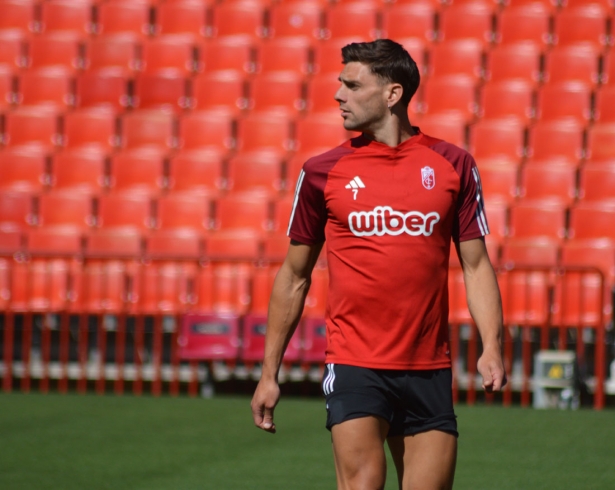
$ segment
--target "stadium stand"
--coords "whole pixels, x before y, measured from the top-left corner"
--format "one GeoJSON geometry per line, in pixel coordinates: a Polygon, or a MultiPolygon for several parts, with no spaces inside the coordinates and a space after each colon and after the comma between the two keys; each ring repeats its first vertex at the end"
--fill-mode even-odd
{"type": "Polygon", "coordinates": [[[122,2],[115,1],[111,2],[101,2],[96,5],[96,18],[95,29],[97,34],[107,34],[130,33],[140,37],[144,37],[150,34],[151,30],[150,19],[150,5],[146,2],[122,2]]]}
{"type": "Polygon", "coordinates": [[[37,27],[35,15],[35,1],[13,0],[5,0],[0,3],[0,29],[17,29],[26,33],[35,31],[37,27]]]}
{"type": "Polygon", "coordinates": [[[134,92],[131,98],[131,106],[135,109],[152,109],[177,114],[182,112],[189,106],[188,87],[188,81],[184,74],[171,70],[166,70],[153,73],[142,73],[136,76],[134,82],[134,92]]]}
{"type": "Polygon", "coordinates": [[[131,77],[121,67],[109,67],[98,69],[92,69],[79,73],[76,78],[74,101],[76,107],[97,107],[110,108],[116,112],[120,112],[124,110],[129,106],[131,101],[129,91],[129,87],[132,81],[131,77]]]}
{"type": "Polygon", "coordinates": [[[552,14],[552,7],[548,6],[544,3],[535,2],[529,3],[524,4],[508,6],[499,13],[497,20],[497,26],[496,41],[504,45],[527,41],[539,48],[549,46],[552,42],[551,30],[552,14]]]}
{"type": "Polygon", "coordinates": [[[269,13],[268,36],[273,38],[280,37],[300,36],[313,40],[322,38],[323,10],[320,2],[300,1],[282,2],[274,4],[269,13]]]}
{"type": "Polygon", "coordinates": [[[540,47],[536,44],[532,42],[516,42],[518,43],[499,45],[494,47],[489,51],[487,59],[487,69],[486,78],[493,82],[498,82],[513,79],[521,79],[536,85],[542,80],[542,71],[541,67],[542,59],[542,52],[540,47]]]}
{"type": "Polygon", "coordinates": [[[42,148],[36,146],[32,147],[28,146],[17,146],[15,147],[8,147],[0,152],[0,188],[6,188],[25,191],[33,193],[42,191],[48,183],[47,162],[47,152],[42,148]]]}
{"type": "Polygon", "coordinates": [[[140,49],[139,37],[136,34],[130,33],[123,33],[99,35],[88,39],[85,45],[85,60],[84,67],[88,70],[95,70],[105,68],[118,68],[122,70],[127,74],[130,74],[139,68],[138,50],[140,49]]]}
{"type": "Polygon", "coordinates": [[[494,12],[496,5],[491,3],[479,0],[459,4],[454,2],[449,8],[444,9],[440,14],[440,19],[438,31],[438,39],[441,41],[447,41],[455,39],[475,39],[486,45],[492,44],[494,37],[494,12]]]}
{"type": "Polygon", "coordinates": [[[407,3],[395,3],[390,8],[383,10],[383,22],[382,37],[387,37],[392,39],[409,38],[418,38],[425,42],[431,42],[435,40],[436,36],[435,21],[437,8],[431,1],[414,1],[407,3]]]}
{"type": "Polygon", "coordinates": [[[96,106],[78,109],[62,115],[62,127],[63,131],[60,136],[63,147],[68,148],[75,148],[84,147],[98,149],[107,152],[112,152],[118,145],[117,124],[118,122],[116,113],[113,109],[105,106],[101,107],[96,106]]]}
{"type": "Polygon", "coordinates": [[[248,83],[245,74],[236,70],[219,70],[215,71],[208,71],[198,75],[192,79],[191,88],[192,93],[190,103],[191,108],[197,110],[217,108],[226,108],[238,114],[248,107],[248,83]]]}
{"type": "Polygon", "coordinates": [[[516,161],[520,162],[526,153],[525,148],[525,126],[522,121],[514,117],[506,117],[497,119],[484,119],[480,120],[470,128],[469,148],[476,159],[499,157],[504,156],[516,161]]]}
{"type": "Polygon", "coordinates": [[[63,0],[48,0],[40,4],[40,21],[38,25],[38,31],[45,33],[55,31],[70,31],[85,36],[92,32],[92,5],[89,1],[78,2],[63,0]]]}
{"type": "Polygon", "coordinates": [[[266,147],[249,151],[243,151],[230,158],[227,164],[227,186],[230,191],[237,192],[262,191],[269,193],[274,197],[284,191],[286,187],[283,177],[284,160],[283,153],[275,149],[266,147]]]}
{"type": "Polygon", "coordinates": [[[457,39],[434,44],[430,51],[430,59],[428,73],[429,77],[435,77],[460,74],[464,74],[472,77],[478,81],[485,77],[483,44],[478,39],[457,39]]]}
{"type": "Polygon", "coordinates": [[[107,186],[107,176],[106,172],[107,154],[105,150],[100,148],[87,146],[76,147],[64,150],[54,155],[51,162],[51,171],[49,177],[50,186],[56,189],[69,189],[77,191],[82,191],[94,195],[99,194],[105,190],[107,186]]]}
{"type": "Polygon", "coordinates": [[[370,39],[375,39],[379,37],[380,11],[377,3],[367,0],[362,1],[332,4],[326,9],[325,16],[325,22],[323,32],[323,37],[327,39],[332,38],[341,38],[367,35],[370,39]]]}
{"type": "Polygon", "coordinates": [[[313,42],[308,38],[299,36],[291,37],[279,37],[265,41],[259,46],[258,51],[256,67],[256,72],[289,71],[294,71],[305,76],[311,72],[313,55],[312,48],[313,42]]]}
{"type": "Polygon", "coordinates": [[[228,109],[225,107],[217,107],[207,110],[196,110],[182,115],[178,121],[178,134],[177,147],[186,150],[210,148],[214,148],[222,152],[227,152],[237,147],[236,122],[232,109],[228,109]]]}
{"type": "Polygon", "coordinates": [[[222,189],[226,188],[226,179],[224,176],[224,156],[225,152],[213,147],[192,150],[187,149],[177,152],[168,162],[169,168],[167,180],[167,188],[173,192],[184,191],[196,191],[215,194],[222,189]]]}

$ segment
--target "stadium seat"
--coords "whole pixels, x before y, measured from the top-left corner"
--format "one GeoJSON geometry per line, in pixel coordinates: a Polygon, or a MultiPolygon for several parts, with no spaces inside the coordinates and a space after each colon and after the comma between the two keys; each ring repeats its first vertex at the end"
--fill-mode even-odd
{"type": "Polygon", "coordinates": [[[3,139],[4,145],[9,146],[28,144],[31,145],[38,145],[51,150],[61,141],[58,135],[58,118],[56,112],[48,108],[34,107],[20,107],[15,110],[5,114],[5,133],[3,139]]]}
{"type": "Polygon", "coordinates": [[[201,232],[187,228],[178,228],[176,229],[169,229],[159,230],[148,234],[145,239],[144,256],[150,260],[170,260],[174,261],[185,260],[197,261],[203,256],[203,240],[201,232]]]}
{"type": "Polygon", "coordinates": [[[33,198],[31,193],[9,189],[0,189],[0,223],[3,229],[7,227],[16,228],[21,230],[26,228],[35,223],[36,218],[33,198]]]}
{"type": "Polygon", "coordinates": [[[429,114],[423,115],[412,120],[412,124],[420,127],[421,132],[430,136],[435,137],[464,148],[466,145],[466,116],[458,113],[439,112],[441,113],[429,114]]]}
{"type": "Polygon", "coordinates": [[[194,308],[198,311],[213,311],[219,313],[231,313],[243,316],[249,309],[250,301],[250,281],[253,268],[251,264],[243,263],[223,263],[209,264],[201,267],[197,279],[197,302],[194,308]]]}
{"type": "Polygon", "coordinates": [[[488,236],[487,243],[492,243],[498,245],[504,240],[508,232],[508,211],[509,207],[506,201],[498,198],[498,196],[490,196],[486,194],[485,197],[485,209],[490,233],[488,236]]]}
{"type": "Polygon", "coordinates": [[[0,151],[0,188],[10,188],[32,193],[41,191],[48,185],[47,164],[47,152],[41,147],[18,146],[16,147],[9,147],[0,151]]]}
{"type": "Polygon", "coordinates": [[[428,73],[430,77],[438,77],[452,75],[462,74],[470,76],[477,80],[483,79],[485,74],[483,43],[476,39],[456,39],[435,44],[430,49],[428,73]]]}
{"type": "Polygon", "coordinates": [[[192,90],[191,107],[196,110],[210,109],[222,107],[231,110],[237,114],[247,108],[248,104],[248,100],[247,93],[248,89],[245,74],[235,70],[221,70],[208,72],[198,75],[192,79],[192,90]]]}
{"type": "Polygon", "coordinates": [[[472,121],[476,116],[478,112],[477,95],[477,91],[474,78],[468,75],[451,75],[431,78],[424,88],[422,111],[428,114],[433,114],[445,112],[458,114],[464,118],[468,122],[472,121]]]}
{"type": "Polygon", "coordinates": [[[162,260],[144,264],[139,270],[135,286],[135,297],[131,304],[131,310],[139,314],[154,315],[163,313],[169,315],[183,313],[195,303],[196,299],[192,293],[191,286],[196,278],[198,267],[195,263],[162,260]]]}
{"type": "Polygon", "coordinates": [[[294,146],[296,150],[302,152],[317,148],[325,147],[334,148],[353,136],[351,133],[344,129],[342,120],[339,114],[335,112],[329,112],[321,113],[313,112],[295,122],[295,142],[294,146]]]}
{"type": "Polygon", "coordinates": [[[16,0],[5,0],[0,3],[0,29],[17,29],[27,33],[34,32],[37,26],[35,14],[36,2],[32,1],[16,0]]]}
{"type": "Polygon", "coordinates": [[[339,102],[335,100],[334,96],[341,85],[338,79],[338,73],[327,72],[310,77],[306,84],[307,92],[307,98],[306,107],[309,112],[319,113],[329,111],[333,111],[339,118],[339,102]]]}
{"type": "Polygon", "coordinates": [[[282,153],[293,150],[292,131],[292,117],[283,112],[271,111],[254,111],[249,114],[237,120],[237,141],[236,148],[242,152],[247,151],[268,148],[274,149],[282,153]]]}
{"type": "Polygon", "coordinates": [[[28,230],[26,237],[27,249],[29,254],[36,256],[40,256],[44,255],[61,257],[82,255],[82,239],[83,235],[82,230],[77,227],[59,225],[61,226],[45,226],[28,230]]]}
{"type": "Polygon", "coordinates": [[[499,45],[490,50],[488,55],[487,70],[487,78],[492,82],[497,82],[512,79],[521,79],[536,84],[541,80],[541,61],[542,53],[540,47],[534,43],[530,42],[519,42],[514,44],[499,45]]]}
{"type": "Polygon", "coordinates": [[[327,39],[332,38],[342,38],[356,36],[363,36],[367,35],[370,39],[376,39],[379,37],[378,22],[379,9],[377,4],[367,0],[354,2],[334,4],[327,8],[325,15],[325,27],[323,33],[323,37],[327,39]]]}
{"type": "Polygon", "coordinates": [[[153,31],[155,35],[180,34],[193,36],[196,39],[206,35],[207,6],[203,3],[190,1],[184,1],[180,2],[167,2],[158,4],[154,10],[154,16],[153,31]]]}
{"type": "Polygon", "coordinates": [[[510,208],[510,218],[507,236],[518,238],[543,237],[557,239],[563,239],[566,235],[566,207],[559,202],[555,201],[533,201],[526,199],[514,204],[510,208]]]}
{"type": "Polygon", "coordinates": [[[212,222],[210,210],[211,197],[204,192],[175,191],[157,199],[157,213],[156,228],[164,230],[185,228],[191,229],[198,232],[202,235],[211,228],[212,222]]]}
{"type": "Polygon", "coordinates": [[[297,36],[302,36],[308,39],[320,39],[322,32],[322,21],[323,11],[322,7],[318,2],[299,0],[298,1],[275,3],[272,7],[269,12],[268,36],[272,38],[278,37],[297,36]]]}
{"type": "MultiPolygon", "coordinates": [[[[102,255],[106,260],[89,260],[85,262],[83,273],[83,290],[81,296],[77,302],[78,308],[82,311],[93,314],[107,313],[112,314],[119,314],[126,311],[126,300],[130,297],[132,292],[127,286],[129,276],[126,263],[120,260],[107,260],[108,255],[106,253],[102,255]]],[[[105,247],[104,252],[111,251],[116,258],[119,251],[126,251],[125,245],[119,249],[115,243],[108,247],[105,247]]],[[[88,247],[86,245],[86,256],[90,255],[88,247]]]]}
{"type": "Polygon", "coordinates": [[[488,159],[484,164],[479,158],[479,169],[483,193],[484,197],[487,202],[495,200],[511,204],[516,198],[518,194],[518,177],[519,169],[518,165],[513,162],[507,163],[500,162],[493,164],[488,163],[488,159]]]}
{"type": "Polygon", "coordinates": [[[94,259],[105,259],[110,265],[118,259],[140,259],[143,252],[143,237],[141,231],[133,229],[121,228],[114,229],[95,229],[89,230],[85,237],[85,247],[84,254],[86,259],[86,273],[88,262],[94,259]]]}
{"type": "Polygon", "coordinates": [[[493,25],[494,5],[480,1],[458,4],[454,4],[441,12],[438,34],[439,41],[447,41],[455,39],[473,38],[478,40],[485,45],[491,44],[494,38],[493,25]]]}
{"type": "Polygon", "coordinates": [[[178,341],[179,346],[178,355],[181,360],[200,360],[204,361],[223,360],[235,362],[239,356],[240,339],[239,334],[239,316],[229,311],[225,316],[210,314],[201,314],[193,313],[185,315],[182,319],[178,341]]]}
{"type": "Polygon", "coordinates": [[[132,33],[142,37],[149,35],[151,30],[150,21],[150,4],[143,2],[101,2],[96,6],[97,15],[96,30],[97,34],[101,35],[123,33],[132,33]]]}
{"type": "Polygon", "coordinates": [[[61,66],[71,70],[76,70],[81,69],[84,65],[84,61],[82,58],[82,40],[72,32],[53,32],[46,34],[31,37],[28,41],[28,47],[27,66],[31,69],[36,69],[44,67],[61,66]]]}
{"type": "Polygon", "coordinates": [[[507,240],[502,244],[501,251],[501,263],[503,267],[507,269],[531,267],[541,269],[552,268],[559,265],[560,255],[560,251],[563,243],[559,240],[547,237],[539,237],[537,238],[524,238],[518,239],[512,238],[507,240]]]}
{"type": "Polygon", "coordinates": [[[0,111],[4,112],[7,109],[13,104],[15,96],[14,91],[15,78],[12,68],[6,65],[0,65],[0,111]]]}
{"type": "Polygon", "coordinates": [[[109,187],[112,191],[140,192],[149,193],[153,195],[159,193],[163,189],[165,184],[164,173],[164,160],[165,154],[158,149],[146,148],[137,148],[121,151],[113,155],[110,160],[109,187]]]}
{"type": "Polygon", "coordinates": [[[96,222],[97,227],[102,228],[123,228],[146,232],[154,226],[154,219],[152,211],[152,203],[149,195],[141,193],[117,193],[102,195],[98,198],[98,212],[96,222]]]}
{"type": "Polygon", "coordinates": [[[525,156],[525,126],[522,121],[514,117],[491,119],[483,119],[471,126],[469,139],[470,151],[476,159],[504,156],[508,157],[519,162],[525,156]]]}
{"type": "Polygon", "coordinates": [[[615,249],[615,243],[612,239],[606,238],[598,238],[594,239],[573,239],[565,241],[562,245],[561,256],[561,265],[577,267],[592,267],[600,270],[607,284],[611,286],[615,284],[615,249]]]}
{"type": "Polygon", "coordinates": [[[282,192],[285,188],[285,184],[283,178],[283,155],[278,150],[271,148],[263,148],[250,151],[242,151],[231,158],[228,162],[228,180],[227,184],[229,189],[234,192],[259,191],[267,192],[274,196],[282,192]]]}
{"type": "Polygon", "coordinates": [[[75,107],[98,107],[109,108],[115,111],[120,112],[128,107],[130,100],[128,91],[131,80],[121,68],[113,67],[115,68],[95,69],[90,69],[79,74],[76,79],[75,107]]]}
{"type": "Polygon", "coordinates": [[[242,193],[237,192],[220,198],[215,201],[215,223],[214,228],[224,230],[230,229],[245,228],[252,229],[263,232],[271,229],[270,200],[268,194],[260,192],[242,193]]]}
{"type": "Polygon", "coordinates": [[[174,123],[174,119],[173,115],[153,110],[141,110],[124,114],[121,118],[121,144],[122,148],[133,148],[141,146],[151,146],[165,150],[169,150],[175,146],[174,123]]]}
{"type": "Polygon", "coordinates": [[[573,119],[563,119],[565,120],[539,121],[529,129],[529,137],[528,152],[530,157],[536,160],[541,160],[556,157],[562,157],[567,158],[572,162],[576,162],[583,157],[584,153],[583,148],[583,126],[577,121],[573,119]]]}
{"type": "Polygon", "coordinates": [[[277,109],[291,113],[296,113],[305,110],[303,77],[301,74],[289,71],[261,73],[253,79],[250,84],[249,95],[249,108],[258,111],[273,109],[277,109]]]}
{"type": "Polygon", "coordinates": [[[187,109],[189,105],[188,90],[188,80],[184,74],[173,70],[166,70],[153,73],[143,73],[138,75],[134,81],[134,94],[131,99],[133,108],[138,109],[148,109],[177,114],[187,109]]]}
{"type": "Polygon", "coordinates": [[[506,325],[531,326],[543,326],[548,325],[550,309],[550,282],[548,273],[539,271],[514,270],[502,272],[497,276],[501,295],[504,321],[506,325]]]}
{"type": "Polygon", "coordinates": [[[117,126],[116,113],[112,109],[96,107],[89,107],[70,112],[64,115],[62,125],[64,132],[62,136],[62,143],[65,148],[79,148],[86,147],[108,152],[112,151],[118,144],[116,133],[116,124],[117,126]]]}
{"type": "Polygon", "coordinates": [[[156,71],[172,69],[184,74],[187,76],[196,71],[196,47],[191,39],[181,35],[167,34],[169,35],[162,35],[145,40],[142,45],[142,54],[140,66],[142,71],[151,73],[156,71]]]}
{"type": "Polygon", "coordinates": [[[205,242],[205,254],[208,259],[215,262],[232,261],[239,261],[251,263],[258,261],[261,255],[261,234],[258,230],[248,229],[240,229],[236,230],[226,230],[218,231],[209,235],[205,242]]]}
{"type": "Polygon", "coordinates": [[[118,34],[112,34],[102,35],[89,39],[85,47],[85,65],[88,70],[94,70],[106,68],[114,68],[124,70],[127,74],[133,72],[139,68],[138,50],[140,46],[137,35],[130,33],[118,34]]]}
{"type": "Polygon", "coordinates": [[[588,133],[587,153],[586,156],[589,160],[596,162],[601,161],[615,161],[615,123],[605,123],[597,123],[591,127],[588,133]]]}
{"type": "Polygon", "coordinates": [[[567,46],[557,46],[550,50],[545,57],[545,66],[544,77],[546,82],[554,83],[563,81],[576,80],[594,85],[598,84],[601,80],[600,71],[600,56],[592,46],[588,45],[569,45],[567,46]]]}
{"type": "Polygon", "coordinates": [[[553,44],[561,46],[582,43],[591,44],[597,50],[601,50],[613,43],[608,30],[609,24],[609,12],[601,6],[597,4],[587,4],[589,5],[570,7],[563,9],[554,17],[554,25],[553,44]]]}
{"type": "Polygon", "coordinates": [[[498,27],[496,37],[497,42],[505,45],[522,41],[528,41],[535,45],[539,49],[542,47],[546,47],[552,43],[552,39],[550,26],[552,19],[552,8],[540,3],[528,3],[524,4],[508,6],[499,13],[498,18],[498,27]]]}
{"type": "Polygon", "coordinates": [[[34,70],[23,71],[19,76],[17,97],[18,103],[25,106],[47,105],[61,111],[66,110],[74,104],[74,97],[72,85],[73,81],[72,76],[65,67],[47,67],[34,70]]]}
{"type": "Polygon", "coordinates": [[[79,34],[85,36],[89,35],[93,30],[92,15],[92,4],[88,1],[77,2],[68,0],[47,0],[41,3],[39,31],[45,33],[53,31],[71,31],[79,34]]]}
{"type": "Polygon", "coordinates": [[[7,262],[6,257],[12,257],[15,253],[23,252],[24,246],[24,235],[19,228],[10,224],[0,222],[0,307],[6,308],[9,297],[9,281],[5,274],[7,273],[7,262]]]}
{"type": "Polygon", "coordinates": [[[569,82],[549,83],[541,87],[538,96],[537,113],[536,118],[544,121],[549,120],[567,118],[575,118],[581,125],[586,125],[592,120],[592,103],[593,95],[591,87],[583,82],[573,81],[567,81],[569,82]]]}
{"type": "MultiPolygon", "coordinates": [[[[272,221],[274,234],[264,240],[264,246],[263,255],[265,260],[271,262],[282,262],[288,249],[289,239],[286,234],[289,223],[294,201],[294,195],[288,194],[282,198],[276,199],[273,203],[273,216],[272,221]]],[[[294,182],[290,182],[289,189],[294,190],[294,182]]]]}
{"type": "Polygon", "coordinates": [[[523,199],[537,200],[546,199],[553,201],[558,201],[567,206],[571,205],[576,198],[577,166],[573,164],[559,163],[547,163],[543,164],[535,163],[531,163],[523,166],[521,173],[519,192],[519,196],[523,199]]]}
{"type": "Polygon", "coordinates": [[[84,191],[94,195],[100,193],[106,186],[106,179],[105,170],[107,153],[102,149],[89,147],[78,147],[73,149],[62,151],[54,155],[51,164],[51,173],[50,180],[51,186],[55,189],[73,189],[77,191],[84,191]]]}
{"type": "Polygon", "coordinates": [[[233,36],[227,36],[201,41],[198,45],[198,67],[197,71],[206,73],[222,70],[230,70],[241,71],[245,73],[253,73],[256,69],[256,42],[249,37],[238,35],[233,36]]]}
{"type": "Polygon", "coordinates": [[[305,76],[310,73],[312,53],[311,48],[312,42],[309,38],[301,37],[276,37],[278,38],[268,40],[260,45],[258,51],[257,72],[287,71],[294,71],[305,76]]]}
{"type": "Polygon", "coordinates": [[[355,42],[366,42],[370,40],[365,34],[361,35],[341,38],[336,38],[330,39],[325,42],[317,43],[314,47],[314,57],[313,72],[317,74],[323,74],[328,73],[333,75],[337,78],[343,68],[341,49],[348,44],[355,42]]]}
{"type": "Polygon", "coordinates": [[[615,84],[602,86],[596,93],[595,96],[595,103],[593,115],[593,118],[597,121],[605,123],[611,123],[615,122],[615,84]]]}
{"type": "Polygon", "coordinates": [[[44,193],[38,196],[38,202],[37,225],[44,226],[70,225],[81,229],[86,230],[93,225],[93,201],[91,195],[86,192],[77,192],[73,189],[60,189],[44,193]]]}
{"type": "Polygon", "coordinates": [[[194,111],[183,115],[179,120],[179,129],[178,148],[189,150],[204,148],[214,148],[221,152],[228,152],[236,147],[235,122],[232,110],[217,109],[194,111]]]}
{"type": "Polygon", "coordinates": [[[432,2],[428,0],[423,1],[415,1],[408,3],[396,3],[383,12],[383,36],[395,40],[402,38],[418,38],[429,43],[436,39],[435,25],[436,13],[436,8],[432,2]]]}
{"type": "Polygon", "coordinates": [[[214,194],[227,186],[223,173],[224,152],[214,147],[207,148],[191,150],[182,150],[176,153],[169,161],[168,189],[174,192],[185,191],[195,191],[210,192],[214,194]]]}
{"type": "Polygon", "coordinates": [[[587,163],[580,167],[579,192],[578,199],[588,202],[615,202],[615,160],[611,163],[587,163]]]}
{"type": "Polygon", "coordinates": [[[608,84],[611,85],[615,84],[615,57],[612,52],[606,53],[603,58],[603,67],[601,75],[601,82],[606,85],[608,84]]]}
{"type": "Polygon", "coordinates": [[[615,239],[615,205],[612,203],[599,201],[597,202],[582,202],[574,206],[570,210],[569,238],[574,239],[589,239],[604,238],[615,239]]]}
{"type": "Polygon", "coordinates": [[[0,67],[4,66],[6,68],[18,69],[26,66],[27,61],[25,47],[26,49],[26,35],[22,31],[15,29],[5,29],[0,31],[0,46],[3,46],[0,50],[0,67]]]}
{"type": "Polygon", "coordinates": [[[212,11],[212,22],[208,29],[208,37],[217,37],[240,34],[249,36],[255,39],[266,37],[265,16],[265,8],[264,4],[256,0],[235,0],[237,1],[225,2],[215,5],[212,11]]]}
{"type": "Polygon", "coordinates": [[[535,116],[535,93],[533,83],[527,80],[519,79],[509,79],[486,83],[482,88],[480,95],[481,103],[480,113],[484,119],[509,118],[515,118],[525,123],[529,123],[535,116]]]}

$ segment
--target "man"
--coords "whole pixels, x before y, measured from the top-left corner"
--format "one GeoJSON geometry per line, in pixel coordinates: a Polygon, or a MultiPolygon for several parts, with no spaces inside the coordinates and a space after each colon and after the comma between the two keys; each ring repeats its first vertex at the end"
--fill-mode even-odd
{"type": "Polygon", "coordinates": [[[310,274],[326,239],[330,283],[327,311],[327,352],[323,389],[327,403],[327,426],[331,431],[338,490],[384,489],[386,470],[384,440],[388,443],[398,474],[400,490],[452,488],[457,450],[457,427],[452,401],[452,381],[448,339],[448,308],[447,277],[451,237],[463,266],[469,308],[480,332],[484,350],[477,364],[486,391],[500,390],[506,381],[501,354],[501,302],[495,275],[487,254],[483,237],[488,233],[478,173],[473,158],[463,149],[421,133],[408,119],[407,107],[420,82],[417,66],[402,46],[389,40],[352,44],[342,49],[344,67],[339,78],[341,85],[336,95],[346,130],[362,131],[362,135],[306,162],[298,180],[289,230],[291,245],[274,283],[270,304],[262,376],[251,403],[255,426],[274,433],[273,412],[280,395],[277,376],[285,349],[299,320],[310,283],[310,274]]]}

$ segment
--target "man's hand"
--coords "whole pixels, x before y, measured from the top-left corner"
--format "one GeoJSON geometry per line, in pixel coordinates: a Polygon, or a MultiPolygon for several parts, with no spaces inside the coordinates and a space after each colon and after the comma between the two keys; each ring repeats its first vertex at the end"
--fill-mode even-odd
{"type": "Polygon", "coordinates": [[[495,391],[499,391],[507,384],[507,379],[503,363],[502,357],[498,349],[492,348],[494,349],[485,349],[478,361],[477,368],[483,379],[483,388],[488,393],[495,391]]]}
{"type": "Polygon", "coordinates": [[[251,404],[252,413],[255,425],[267,432],[276,433],[276,428],[273,419],[273,414],[280,397],[280,391],[278,382],[261,379],[255,391],[251,404]]]}

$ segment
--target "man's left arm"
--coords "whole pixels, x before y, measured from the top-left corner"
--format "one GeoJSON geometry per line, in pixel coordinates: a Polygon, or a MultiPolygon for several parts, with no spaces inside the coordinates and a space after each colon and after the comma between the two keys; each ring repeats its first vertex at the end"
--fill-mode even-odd
{"type": "Polygon", "coordinates": [[[487,392],[498,391],[507,383],[502,356],[502,335],[503,327],[501,299],[497,279],[489,258],[483,238],[479,238],[460,242],[457,249],[463,270],[466,293],[469,310],[477,326],[483,345],[483,351],[478,361],[477,368],[483,379],[483,387],[487,392]]]}

